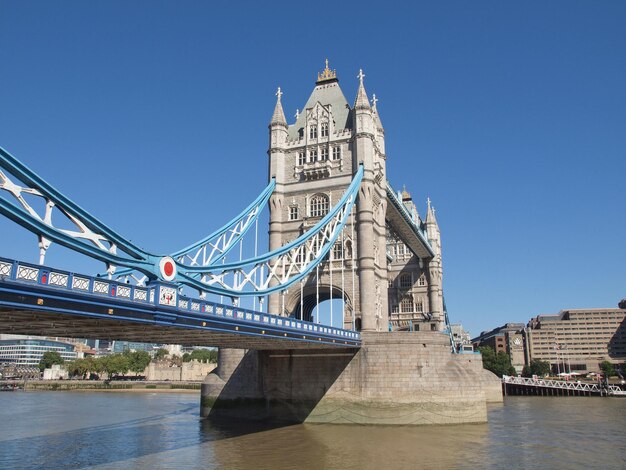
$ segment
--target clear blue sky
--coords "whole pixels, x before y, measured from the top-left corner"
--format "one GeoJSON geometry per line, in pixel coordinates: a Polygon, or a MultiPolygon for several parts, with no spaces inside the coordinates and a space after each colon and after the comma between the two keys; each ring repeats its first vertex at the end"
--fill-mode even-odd
{"type": "MultiPolygon", "coordinates": [[[[285,113],[291,117],[306,101],[326,57],[337,71],[343,91],[351,102],[355,97],[358,68],[364,68],[366,91],[379,97],[378,107],[386,130],[389,180],[399,189],[405,183],[424,214],[426,197],[433,199],[442,231],[445,293],[452,320],[463,323],[472,333],[565,308],[614,307],[626,291],[626,3],[621,1],[452,2],[386,3],[347,2],[296,4],[292,2],[1,2],[0,7],[0,144],[113,228],[153,252],[169,252],[198,239],[238,212],[266,185],[268,124],[273,110],[276,86],[282,86],[285,113]]],[[[0,220],[0,256],[35,261],[37,253],[35,238],[5,220],[0,220]]],[[[46,263],[79,271],[94,272],[88,261],[51,248],[46,263]]]]}

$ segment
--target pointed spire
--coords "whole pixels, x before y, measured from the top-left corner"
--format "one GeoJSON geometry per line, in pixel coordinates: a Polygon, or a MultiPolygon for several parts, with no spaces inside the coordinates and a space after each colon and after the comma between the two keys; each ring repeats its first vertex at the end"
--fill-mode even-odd
{"type": "Polygon", "coordinates": [[[368,98],[364,86],[363,80],[365,76],[361,68],[358,75],[359,81],[359,87],[357,93],[357,95],[354,106],[355,109],[370,109],[369,99],[368,98]]]}
{"type": "Polygon", "coordinates": [[[279,86],[276,93],[277,100],[273,115],[271,121],[270,125],[278,124],[282,125],[287,126],[285,115],[283,110],[281,102],[282,92],[279,86]]]}
{"type": "Polygon", "coordinates": [[[431,201],[430,198],[427,198],[427,208],[426,221],[425,219],[426,224],[432,224],[437,225],[437,221],[435,215],[435,211],[434,206],[431,205],[431,201]]]}

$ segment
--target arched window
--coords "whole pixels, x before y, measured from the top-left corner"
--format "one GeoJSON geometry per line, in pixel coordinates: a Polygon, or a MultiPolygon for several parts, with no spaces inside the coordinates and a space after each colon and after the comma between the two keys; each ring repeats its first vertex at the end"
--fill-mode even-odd
{"type": "Polygon", "coordinates": [[[309,215],[312,217],[321,217],[327,214],[329,209],[329,202],[328,197],[324,195],[319,194],[313,196],[310,201],[309,209],[309,215]]]}
{"type": "Polygon", "coordinates": [[[409,273],[405,273],[400,275],[399,280],[399,287],[402,288],[408,288],[412,287],[412,275],[409,273]]]}
{"type": "Polygon", "coordinates": [[[423,301],[422,299],[418,299],[416,306],[416,311],[420,313],[423,313],[423,301]]]}
{"type": "Polygon", "coordinates": [[[328,137],[328,132],[329,134],[328,128],[329,130],[328,123],[322,123],[321,126],[321,137],[328,137]]]}
{"type": "Polygon", "coordinates": [[[425,275],[422,273],[419,278],[418,281],[418,285],[421,286],[425,286],[426,284],[426,282],[425,275]]]}
{"type": "Polygon", "coordinates": [[[314,139],[317,138],[317,123],[311,123],[309,130],[309,137],[310,139],[314,139]]]}
{"type": "Polygon", "coordinates": [[[345,256],[344,254],[345,259],[351,259],[352,257],[352,241],[350,240],[346,240],[345,243],[345,251],[344,249],[345,256]]]}

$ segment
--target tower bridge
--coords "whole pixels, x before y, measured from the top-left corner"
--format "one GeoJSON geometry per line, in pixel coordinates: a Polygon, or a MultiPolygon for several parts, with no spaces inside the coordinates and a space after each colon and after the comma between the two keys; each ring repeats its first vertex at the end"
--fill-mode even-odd
{"type": "MultiPolygon", "coordinates": [[[[87,212],[4,149],[0,149],[0,214],[38,236],[39,264],[31,264],[9,258],[0,258],[0,332],[220,346],[218,369],[203,384],[203,414],[251,417],[258,414],[297,420],[382,423],[473,422],[486,420],[486,398],[499,399],[500,382],[484,373],[480,358],[455,354],[448,335],[442,284],[441,235],[430,199],[423,220],[408,191],[396,191],[387,180],[384,130],[375,98],[370,102],[365,89],[363,72],[359,71],[357,95],[352,106],[346,101],[335,71],[327,63],[304,107],[288,125],[281,101],[283,92],[279,89],[269,128],[269,170],[267,186],[247,208],[212,234],[178,251],[166,255],[145,251],[87,212]],[[88,275],[62,271],[45,265],[46,251],[55,243],[104,263],[103,273],[88,275]],[[258,220],[263,210],[269,210],[269,250],[258,254],[258,220]],[[330,303],[330,324],[323,324],[312,312],[328,299],[342,299],[342,307],[334,313],[330,303]],[[244,257],[243,244],[253,245],[254,256],[244,257]]],[[[4,256],[10,247],[0,246],[4,256]]]]}

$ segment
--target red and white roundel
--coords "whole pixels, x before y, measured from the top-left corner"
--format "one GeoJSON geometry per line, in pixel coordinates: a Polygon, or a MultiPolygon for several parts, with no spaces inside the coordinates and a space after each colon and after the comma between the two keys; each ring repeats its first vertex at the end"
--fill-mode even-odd
{"type": "Polygon", "coordinates": [[[173,281],[176,276],[177,270],[175,261],[170,257],[166,256],[161,259],[159,264],[161,276],[164,280],[169,281],[173,281]]]}

